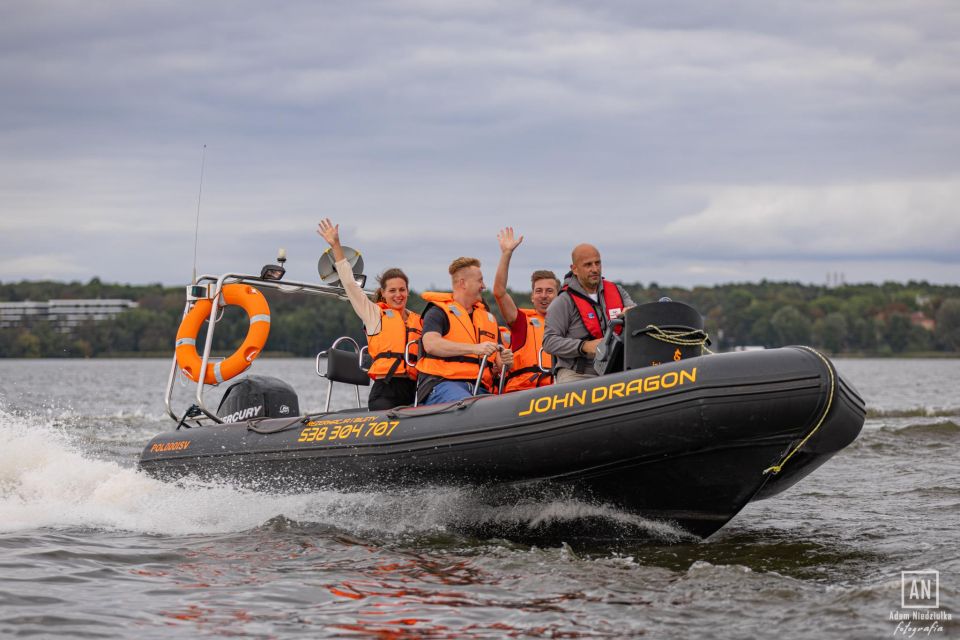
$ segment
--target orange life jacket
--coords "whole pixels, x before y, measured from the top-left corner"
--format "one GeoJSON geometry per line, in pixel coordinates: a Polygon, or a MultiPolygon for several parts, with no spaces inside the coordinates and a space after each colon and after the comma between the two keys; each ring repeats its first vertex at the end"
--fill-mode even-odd
{"type": "MultiPolygon", "coordinates": [[[[467,344],[478,344],[482,342],[498,342],[498,326],[494,317],[482,302],[477,302],[469,313],[459,304],[454,301],[451,293],[442,292],[425,292],[420,295],[428,303],[427,310],[432,305],[446,312],[449,323],[449,331],[441,337],[452,341],[467,344]]],[[[481,357],[474,355],[443,357],[431,355],[423,346],[421,341],[420,357],[418,361],[417,368],[420,373],[437,376],[447,379],[473,381],[477,379],[481,357]]],[[[487,366],[483,374],[482,383],[491,392],[494,388],[491,367],[487,366]]]]}
{"type": "MultiPolygon", "coordinates": [[[[603,307],[607,312],[607,316],[602,324],[599,316],[602,312],[598,303],[578,291],[566,286],[561,289],[561,293],[565,292],[569,294],[574,302],[583,323],[592,338],[604,338],[604,329],[609,321],[615,319],[622,313],[624,305],[622,297],[617,286],[613,283],[602,279],[602,286],[599,291],[603,301],[603,307]]],[[[618,326],[614,330],[617,335],[621,334],[622,326],[618,326]]]]}
{"type": "MultiPolygon", "coordinates": [[[[543,343],[543,335],[545,327],[545,316],[532,309],[517,309],[526,316],[527,324],[526,340],[520,350],[514,350],[514,365],[508,372],[507,380],[504,387],[504,393],[508,392],[545,386],[553,383],[553,377],[549,374],[543,372],[538,363],[538,353],[543,343]]],[[[543,367],[549,369],[552,364],[552,357],[544,351],[543,358],[543,367]]]]}
{"type": "MultiPolygon", "coordinates": [[[[422,320],[420,315],[410,311],[405,323],[401,312],[391,308],[383,302],[379,302],[381,320],[380,331],[376,334],[367,336],[369,353],[373,360],[368,372],[371,379],[384,379],[388,382],[396,375],[416,379],[418,370],[407,366],[404,357],[404,350],[407,343],[412,340],[419,341],[421,336],[422,320]]],[[[418,353],[418,341],[410,346],[410,354],[413,361],[418,353]]]]}

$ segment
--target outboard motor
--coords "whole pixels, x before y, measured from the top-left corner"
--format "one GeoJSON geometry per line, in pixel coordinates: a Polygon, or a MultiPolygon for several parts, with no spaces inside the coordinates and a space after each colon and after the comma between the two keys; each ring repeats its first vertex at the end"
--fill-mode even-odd
{"type": "Polygon", "coordinates": [[[686,304],[664,298],[657,302],[640,305],[630,309],[625,314],[623,366],[625,370],[636,369],[703,355],[705,348],[710,342],[704,330],[703,318],[698,311],[686,304]]]}
{"type": "Polygon", "coordinates": [[[266,376],[250,375],[230,386],[224,395],[217,410],[217,415],[226,423],[250,420],[254,418],[300,416],[297,394],[289,384],[277,378],[266,376]]]}

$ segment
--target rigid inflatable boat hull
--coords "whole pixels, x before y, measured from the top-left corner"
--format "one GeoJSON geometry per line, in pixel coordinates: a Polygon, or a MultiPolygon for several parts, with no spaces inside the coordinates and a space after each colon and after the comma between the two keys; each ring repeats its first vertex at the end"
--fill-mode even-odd
{"type": "Polygon", "coordinates": [[[147,444],[140,461],[141,468],[155,477],[221,479],[270,490],[389,488],[416,486],[487,487],[491,501],[524,490],[558,494],[622,509],[645,517],[672,522],[701,537],[718,530],[752,499],[774,495],[798,481],[857,437],[864,420],[863,402],[823,356],[807,348],[793,347],[774,350],[713,355],[613,374],[591,380],[492,397],[479,397],[455,404],[384,411],[351,410],[298,418],[206,426],[161,434],[147,444]]]}

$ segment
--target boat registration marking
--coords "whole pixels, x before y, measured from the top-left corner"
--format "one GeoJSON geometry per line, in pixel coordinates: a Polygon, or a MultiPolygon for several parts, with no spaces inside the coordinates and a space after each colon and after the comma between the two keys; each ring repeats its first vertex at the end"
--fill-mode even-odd
{"type": "Polygon", "coordinates": [[[155,444],[151,445],[151,452],[158,453],[183,450],[188,448],[191,442],[192,441],[176,441],[159,444],[155,444]]]}
{"type": "Polygon", "coordinates": [[[378,438],[389,437],[400,421],[381,421],[373,422],[357,421],[357,422],[338,424],[327,426],[308,426],[301,430],[298,442],[313,442],[345,440],[371,437],[378,438]]]}
{"type": "Polygon", "coordinates": [[[601,403],[608,400],[657,391],[683,385],[687,383],[696,384],[697,367],[691,369],[682,369],[644,378],[640,377],[628,382],[618,382],[577,392],[569,391],[563,394],[555,394],[531,399],[528,407],[516,414],[521,417],[537,413],[545,413],[557,410],[601,403]]]}

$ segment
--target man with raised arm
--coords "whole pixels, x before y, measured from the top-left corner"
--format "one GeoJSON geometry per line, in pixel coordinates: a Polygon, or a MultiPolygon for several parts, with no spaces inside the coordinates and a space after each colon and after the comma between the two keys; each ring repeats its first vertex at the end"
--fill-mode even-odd
{"type": "Polygon", "coordinates": [[[553,376],[543,372],[540,367],[541,362],[544,368],[550,369],[552,363],[549,354],[544,353],[541,361],[539,355],[542,346],[547,309],[558,293],[560,281],[552,271],[544,270],[534,271],[531,277],[531,300],[533,308],[518,308],[506,290],[510,263],[514,250],[523,242],[523,235],[516,238],[512,227],[506,227],[497,233],[501,253],[493,288],[493,293],[501,313],[510,330],[510,346],[514,354],[514,366],[510,369],[504,389],[507,392],[544,386],[553,383],[553,376]]]}
{"type": "Polygon", "coordinates": [[[593,364],[597,345],[601,342],[609,321],[616,318],[634,303],[625,290],[620,286],[602,278],[600,252],[591,244],[580,244],[573,249],[571,257],[571,271],[567,275],[560,293],[548,307],[544,340],[544,347],[556,360],[556,383],[564,383],[598,376],[593,364]]]}
{"type": "Polygon", "coordinates": [[[421,297],[429,303],[424,312],[420,356],[417,365],[420,376],[418,395],[421,404],[434,404],[461,400],[472,395],[483,356],[488,358],[478,393],[488,393],[493,390],[494,380],[504,366],[509,367],[514,363],[512,351],[501,347],[497,322],[482,301],[481,294],[485,287],[479,261],[475,258],[462,257],[453,261],[448,269],[452,284],[452,293],[424,292],[421,297]]]}

